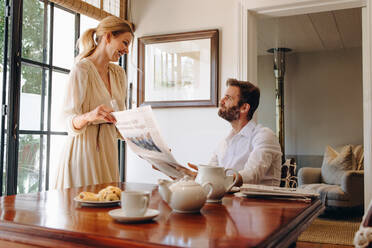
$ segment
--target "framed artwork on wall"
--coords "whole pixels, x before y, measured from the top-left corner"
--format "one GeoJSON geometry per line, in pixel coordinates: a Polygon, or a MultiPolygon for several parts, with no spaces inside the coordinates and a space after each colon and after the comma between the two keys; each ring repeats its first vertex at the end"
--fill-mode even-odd
{"type": "Polygon", "coordinates": [[[138,106],[145,105],[150,105],[154,108],[169,107],[197,107],[218,106],[218,64],[219,32],[216,30],[195,31],[191,32],[149,36],[138,38],[138,83],[137,92],[138,106]]]}

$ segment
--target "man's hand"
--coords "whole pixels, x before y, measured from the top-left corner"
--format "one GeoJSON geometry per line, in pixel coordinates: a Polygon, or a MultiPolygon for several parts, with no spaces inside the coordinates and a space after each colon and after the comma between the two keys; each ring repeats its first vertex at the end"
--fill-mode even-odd
{"type": "Polygon", "coordinates": [[[198,171],[198,167],[196,165],[189,163],[188,162],[188,166],[193,169],[197,171],[198,171]]]}
{"type": "MultiPolygon", "coordinates": [[[[191,170],[186,168],[183,168],[183,172],[187,175],[195,179],[196,175],[197,177],[197,172],[191,170]]],[[[196,168],[191,167],[191,168],[195,169],[196,168]]],[[[190,166],[190,163],[187,164],[190,166]]],[[[196,169],[197,171],[197,166],[196,169]]]]}
{"type": "MultiPolygon", "coordinates": [[[[234,186],[238,187],[242,186],[243,182],[242,176],[238,173],[237,172],[238,178],[238,179],[235,184],[234,186]]],[[[234,181],[235,179],[235,174],[234,176],[234,181]]]]}

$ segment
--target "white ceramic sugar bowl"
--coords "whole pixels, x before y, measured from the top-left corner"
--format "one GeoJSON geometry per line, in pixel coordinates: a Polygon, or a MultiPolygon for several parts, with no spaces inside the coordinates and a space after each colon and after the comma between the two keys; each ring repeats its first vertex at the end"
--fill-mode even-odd
{"type": "Polygon", "coordinates": [[[184,213],[192,213],[199,212],[204,205],[207,199],[212,192],[213,189],[211,183],[207,182],[201,185],[190,178],[186,176],[186,177],[177,182],[173,182],[166,180],[160,179],[158,185],[159,183],[159,192],[162,198],[175,212],[184,213]]]}

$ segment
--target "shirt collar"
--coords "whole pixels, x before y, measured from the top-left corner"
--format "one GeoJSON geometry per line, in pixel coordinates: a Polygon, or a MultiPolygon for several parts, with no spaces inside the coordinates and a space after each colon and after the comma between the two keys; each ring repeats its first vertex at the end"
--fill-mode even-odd
{"type": "Polygon", "coordinates": [[[252,131],[253,131],[257,124],[252,120],[251,120],[238,132],[240,133],[235,133],[233,129],[230,132],[230,133],[227,138],[228,140],[238,135],[242,136],[249,137],[252,131]]]}
{"type": "Polygon", "coordinates": [[[257,125],[255,121],[251,120],[239,131],[239,133],[237,135],[247,136],[246,137],[250,136],[250,135],[256,126],[257,125]]]}

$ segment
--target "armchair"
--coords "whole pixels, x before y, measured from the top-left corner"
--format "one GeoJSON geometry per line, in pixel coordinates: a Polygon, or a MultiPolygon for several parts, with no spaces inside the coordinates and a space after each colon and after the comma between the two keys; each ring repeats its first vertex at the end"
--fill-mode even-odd
{"type": "Polygon", "coordinates": [[[306,167],[300,169],[298,175],[299,187],[314,190],[318,192],[324,205],[327,207],[358,207],[364,205],[364,170],[359,171],[353,170],[345,171],[342,176],[340,181],[341,183],[340,185],[334,184],[327,184],[322,181],[321,168],[314,168],[306,167]]]}
{"type": "Polygon", "coordinates": [[[328,146],[325,151],[323,163],[321,168],[313,168],[305,167],[300,169],[298,173],[298,182],[300,188],[310,189],[318,192],[323,203],[327,208],[334,207],[361,207],[364,203],[364,170],[362,170],[363,166],[363,149],[360,145],[358,146],[347,145],[342,147],[340,152],[328,146]]]}

